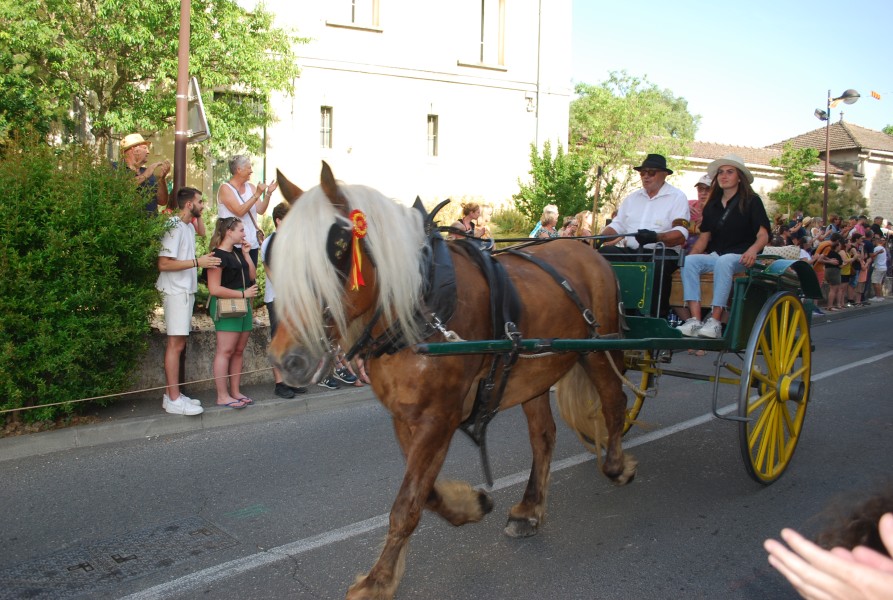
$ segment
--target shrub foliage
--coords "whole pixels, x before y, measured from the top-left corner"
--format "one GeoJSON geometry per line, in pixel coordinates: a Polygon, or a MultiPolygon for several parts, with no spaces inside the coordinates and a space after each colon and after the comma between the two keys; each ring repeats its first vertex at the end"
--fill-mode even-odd
{"type": "Polygon", "coordinates": [[[569,216],[584,210],[592,210],[591,183],[588,175],[592,164],[585,156],[573,153],[565,153],[560,143],[553,158],[551,144],[548,140],[543,144],[542,155],[538,154],[536,146],[531,143],[530,150],[531,167],[529,184],[519,180],[520,191],[514,196],[515,208],[528,218],[531,229],[539,220],[546,205],[555,203],[561,216],[569,216]]]}
{"type": "MultiPolygon", "coordinates": [[[[59,150],[37,142],[15,142],[0,159],[0,189],[4,189],[4,215],[0,222],[0,359],[0,409],[32,407],[113,393],[125,389],[129,376],[146,346],[150,313],[159,299],[153,283],[157,277],[157,254],[166,219],[147,218],[132,178],[125,173],[116,173],[89,151],[73,145],[59,150]]],[[[28,421],[51,419],[74,409],[72,404],[4,414],[28,421]]]]}

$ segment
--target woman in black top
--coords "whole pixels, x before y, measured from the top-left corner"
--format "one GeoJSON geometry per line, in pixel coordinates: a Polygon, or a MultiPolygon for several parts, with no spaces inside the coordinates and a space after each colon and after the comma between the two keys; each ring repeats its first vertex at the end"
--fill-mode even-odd
{"type": "Polygon", "coordinates": [[[837,240],[832,243],[831,250],[824,256],[825,270],[825,280],[829,286],[829,292],[827,306],[830,311],[837,311],[843,309],[843,289],[841,272],[841,268],[844,263],[844,259],[841,253],[842,251],[841,241],[837,240]]]}
{"type": "Polygon", "coordinates": [[[247,313],[244,317],[216,318],[217,298],[255,298],[259,292],[256,282],[256,267],[250,256],[250,244],[245,237],[244,226],[238,217],[218,219],[210,244],[213,254],[221,260],[221,268],[208,270],[208,288],[211,295],[210,311],[215,324],[217,346],[213,365],[217,394],[217,405],[242,408],[254,402],[240,393],[240,375],[242,371],[243,355],[253,324],[250,299],[247,313]],[[229,380],[229,391],[226,387],[229,380]]]}
{"type": "Polygon", "coordinates": [[[712,162],[708,167],[708,173],[713,179],[708,199],[704,207],[700,236],[686,258],[682,270],[683,292],[692,316],[678,328],[684,336],[718,338],[722,336],[721,315],[728,302],[735,273],[739,273],[754,265],[757,255],[768,242],[771,225],[761,199],[750,186],[754,178],[740,157],[728,155],[712,162]],[[701,324],[700,275],[707,272],[714,273],[712,308],[712,315],[701,324]]]}

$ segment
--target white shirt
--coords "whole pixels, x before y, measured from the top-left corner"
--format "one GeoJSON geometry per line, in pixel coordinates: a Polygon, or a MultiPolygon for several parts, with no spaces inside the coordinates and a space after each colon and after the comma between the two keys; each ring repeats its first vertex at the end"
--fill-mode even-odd
{"type": "MultiPolygon", "coordinates": [[[[269,271],[265,271],[266,275],[265,283],[264,302],[267,303],[275,302],[275,291],[269,275],[269,271]]],[[[273,235],[266,237],[260,249],[260,261],[265,263],[266,259],[266,253],[269,243],[273,239],[273,235]]]]}
{"type": "MultiPolygon", "coordinates": [[[[681,225],[674,226],[673,222],[679,219],[690,222],[690,207],[685,192],[665,182],[653,199],[641,187],[622,200],[616,218],[608,225],[619,234],[634,233],[640,229],[646,229],[661,233],[673,230],[680,231],[687,241],[689,233],[687,226],[681,225]]],[[[626,247],[636,250],[640,244],[632,237],[626,237],[626,247]]],[[[645,248],[653,248],[654,244],[648,244],[645,248]]]]}
{"type": "MultiPolygon", "coordinates": [[[[160,257],[167,257],[179,260],[195,260],[195,238],[196,232],[192,223],[184,223],[178,215],[170,219],[172,226],[164,235],[161,240],[160,257]]],[[[197,270],[194,266],[188,269],[173,271],[160,271],[156,284],[156,288],[166,294],[172,295],[187,293],[195,294],[197,290],[197,270]]]]}
{"type": "MultiPolygon", "coordinates": [[[[218,191],[217,199],[218,213],[218,218],[236,217],[238,215],[233,214],[220,199],[220,190],[225,186],[234,194],[238,203],[243,204],[249,201],[254,192],[254,186],[246,181],[241,191],[228,183],[222,184],[218,191]]],[[[257,220],[256,202],[244,216],[240,218],[243,224],[246,238],[250,241],[251,249],[255,249],[259,248],[257,240],[256,228],[254,224],[257,220]]],[[[241,248],[240,243],[235,246],[241,248]]]]}
{"type": "Polygon", "coordinates": [[[874,267],[876,271],[878,270],[886,272],[887,268],[887,261],[886,250],[883,245],[876,245],[873,252],[874,260],[874,267]]]}

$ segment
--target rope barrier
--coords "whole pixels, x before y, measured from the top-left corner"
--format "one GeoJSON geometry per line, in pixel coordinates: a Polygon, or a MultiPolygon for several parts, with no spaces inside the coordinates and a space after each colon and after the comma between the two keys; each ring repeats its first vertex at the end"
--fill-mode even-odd
{"type": "MultiPolygon", "coordinates": [[[[102,399],[119,397],[129,395],[139,394],[166,389],[168,385],[154,387],[118,393],[103,395],[92,397],[40,405],[0,410],[0,415],[10,413],[70,404],[93,401],[102,399]]],[[[179,385],[185,386],[198,383],[203,383],[219,379],[233,377],[233,374],[222,376],[196,380],[185,382],[179,385]]],[[[243,371],[237,375],[244,375],[267,371],[271,371],[273,367],[268,367],[247,371],[243,371]]]]}

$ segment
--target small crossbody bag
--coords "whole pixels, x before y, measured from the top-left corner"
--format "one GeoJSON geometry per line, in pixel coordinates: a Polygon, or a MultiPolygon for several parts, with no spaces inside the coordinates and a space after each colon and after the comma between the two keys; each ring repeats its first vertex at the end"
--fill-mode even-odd
{"type": "MultiPolygon", "coordinates": [[[[241,318],[248,314],[248,303],[249,299],[244,297],[244,291],[242,298],[217,298],[216,311],[216,315],[218,319],[231,318],[241,318]]],[[[243,290],[247,287],[245,283],[244,272],[241,266],[241,259],[240,262],[240,272],[243,282],[243,290]]]]}

